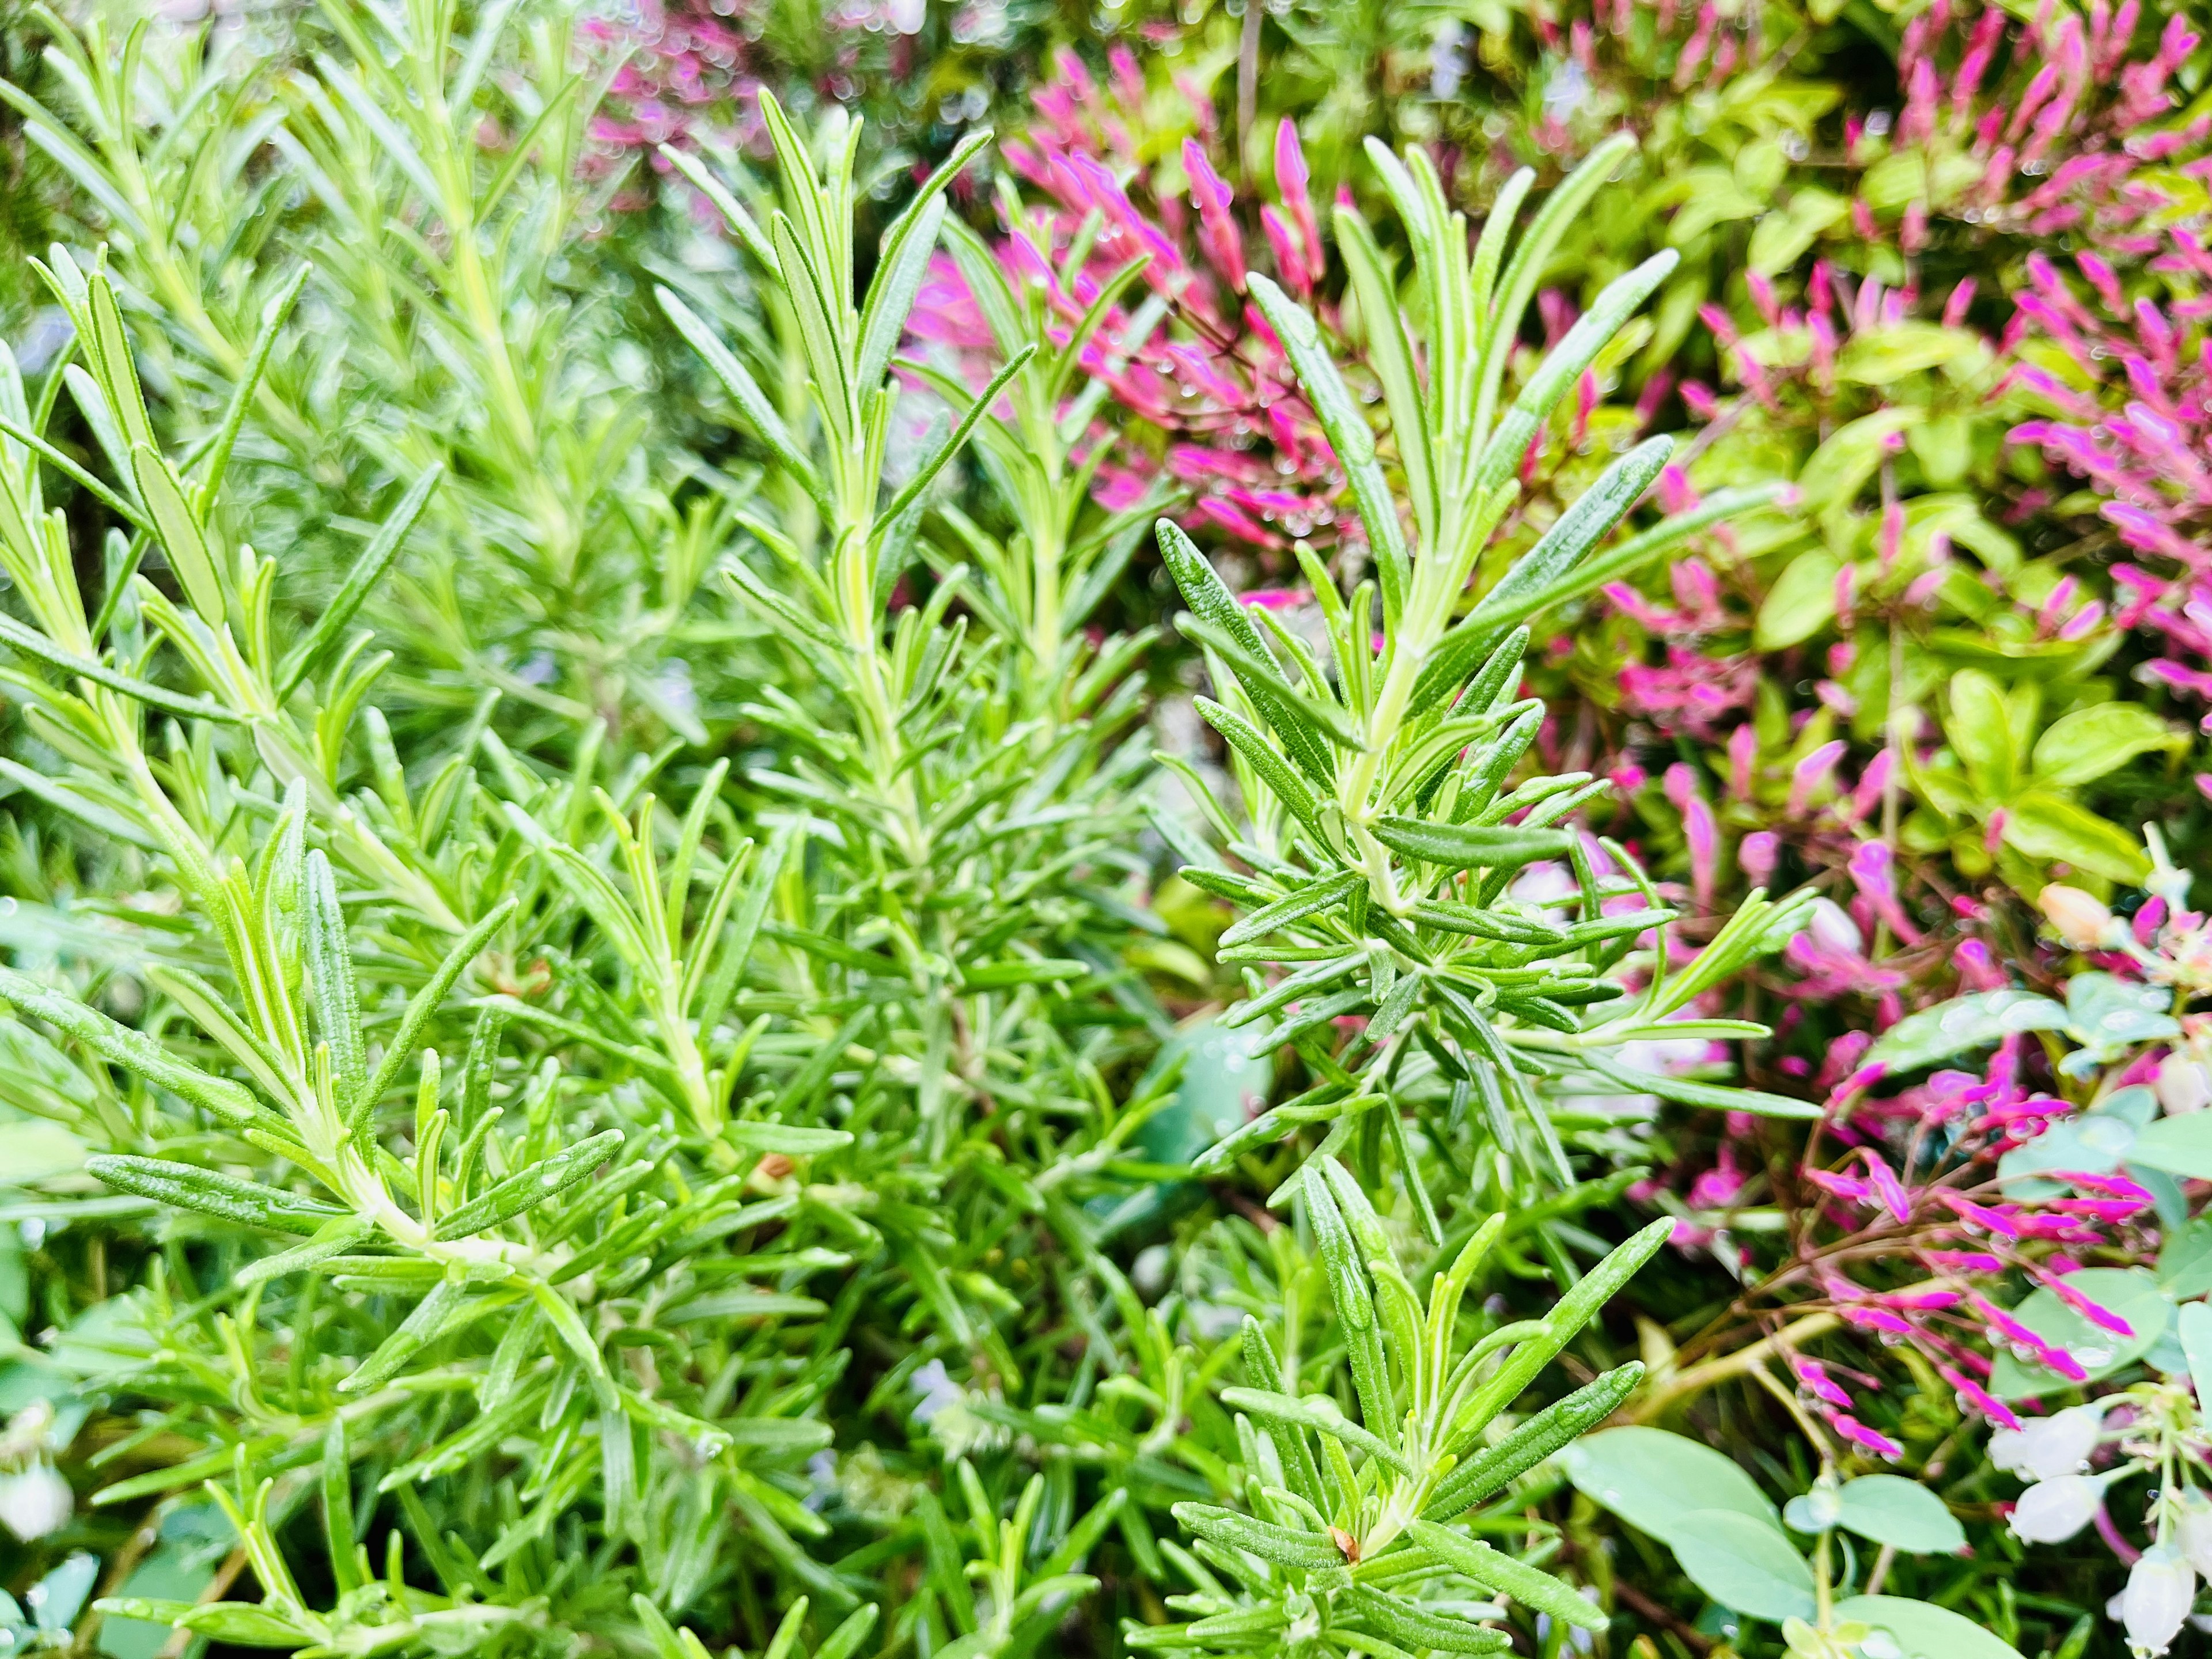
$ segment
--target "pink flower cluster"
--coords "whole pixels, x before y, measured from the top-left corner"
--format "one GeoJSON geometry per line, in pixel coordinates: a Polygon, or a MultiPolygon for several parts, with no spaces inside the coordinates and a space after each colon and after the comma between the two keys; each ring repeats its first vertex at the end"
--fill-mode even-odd
{"type": "MultiPolygon", "coordinates": [[[[2081,1253],[2112,1245],[2152,1204],[2149,1192],[2117,1174],[2059,1172],[2055,1196],[2027,1198],[2002,1193],[1993,1178],[1996,1159],[2075,1110],[2069,1103],[2033,1089],[2023,1077],[2026,1038],[2008,1036],[1982,1074],[1946,1069],[1887,1099],[1869,1097],[1880,1073],[1863,1069],[1846,1080],[1831,1131],[1847,1150],[1827,1166],[1808,1163],[1800,1177],[1827,1198],[1809,1206],[1797,1262],[1767,1281],[1771,1289],[1794,1283],[1814,1293],[1790,1305],[1794,1315],[1824,1312],[1886,1344],[1907,1343],[1928,1358],[1967,1408],[2008,1429],[2018,1425],[2011,1408],[1988,1391],[1993,1352],[2007,1352],[2076,1382],[2086,1376],[2078,1360],[1999,1305],[1994,1296],[2014,1273],[2050,1293],[2094,1326],[2124,1337],[2134,1334],[2124,1320],[2069,1284],[2081,1253]]],[[[1897,1449],[1844,1413],[1850,1401],[1840,1389],[1805,1381],[1805,1390],[1846,1437],[1894,1457],[1897,1449]]]]}
{"type": "MultiPolygon", "coordinates": [[[[1715,656],[1705,643],[1710,636],[1742,629],[1742,617],[1724,605],[1723,587],[1707,562],[1693,553],[1670,563],[1668,572],[1674,604],[1657,605],[1625,581],[1608,584],[1601,591],[1607,602],[1662,643],[1664,662],[1655,665],[1634,659],[1620,665],[1619,680],[1623,706],[1629,713],[1650,720],[1661,732],[1711,739],[1730,716],[1749,706],[1758,686],[1759,660],[1749,653],[1715,656]]],[[[1700,496],[1680,468],[1669,465],[1656,486],[1660,504],[1669,514],[1695,507],[1700,496]]]]}
{"type": "MultiPolygon", "coordinates": [[[[1244,294],[1255,241],[1264,243],[1274,278],[1334,325],[1334,309],[1316,297],[1328,265],[1297,130],[1285,119],[1273,142],[1273,200],[1258,205],[1258,238],[1249,238],[1239,198],[1214,161],[1219,128],[1211,100],[1194,85],[1181,88],[1198,131],[1180,146],[1180,180],[1139,153],[1146,88],[1135,59],[1116,47],[1103,87],[1071,52],[1058,55],[1054,77],[1032,94],[1036,116],[1022,137],[1003,144],[1004,160],[1047,204],[1009,215],[997,253],[1011,276],[1042,289],[1065,330],[1084,318],[1112,276],[1140,256],[1148,303],[1115,302],[1083,354],[1085,373],[1104,384],[1120,410],[1169,434],[1165,471],[1195,497],[1192,515],[1251,548],[1283,549],[1299,538],[1322,543],[1355,529],[1356,521],[1340,514],[1342,475],[1275,337],[1244,294]]],[[[989,340],[953,262],[940,258],[921,295],[910,325],[916,337],[965,350],[986,348],[989,340]]],[[[1103,501],[1117,507],[1144,493],[1143,461],[1133,447],[1100,470],[1103,501]]]]}
{"type": "Polygon", "coordinates": [[[1854,117],[1846,149],[1861,166],[1899,150],[1919,149],[1927,156],[1929,194],[1906,207],[1899,237],[1908,254],[1924,242],[1929,210],[2041,236],[2089,228],[2107,246],[2125,245],[2162,198],[2136,175],[2147,163],[2163,161],[2212,134],[2212,120],[2177,131],[2144,132],[2177,102],[2169,85],[2197,43],[2183,16],[2171,17],[2150,58],[2131,62],[2141,0],[2093,0],[2083,13],[2045,1],[2024,22],[1996,3],[1972,12],[1948,0],[1937,0],[1905,26],[1898,63],[1904,105],[1887,135],[1854,117]]]}
{"type": "Polygon", "coordinates": [[[760,82],[750,64],[751,49],[738,16],[725,16],[685,0],[639,0],[635,15],[619,18],[594,15],[579,20],[579,33],[586,43],[621,57],[604,103],[589,125],[585,165],[595,176],[609,173],[667,143],[691,145],[702,133],[720,145],[738,148],[758,135],[756,92],[760,82]]]}
{"type": "Polygon", "coordinates": [[[2030,349],[2010,377],[2052,412],[2014,428],[2012,440],[2039,447],[2054,463],[2085,480],[2102,500],[2099,511],[2126,547],[2151,562],[2113,566],[2117,624],[2149,635],[2157,653],[2141,670],[2146,678],[2212,702],[2212,555],[2203,538],[2212,520],[2212,339],[2203,325],[2212,315],[2212,252],[2196,233],[2173,226],[2146,270],[2165,283],[2166,301],[2150,291],[2130,294],[2118,272],[2098,254],[2082,253],[2075,263],[2088,295],[2079,294],[2051,262],[2038,254],[2028,261],[2030,289],[2018,299],[2017,337],[2053,349],[2063,361],[2046,368],[2030,349]]]}
{"type": "MultiPolygon", "coordinates": [[[[655,152],[660,145],[763,152],[767,142],[757,97],[763,83],[788,94],[796,76],[769,42],[773,8],[759,0],[626,0],[619,9],[586,13],[577,23],[579,38],[617,63],[605,98],[590,123],[582,166],[591,176],[604,178],[646,158],[657,172],[668,169],[655,152]]],[[[820,30],[818,90],[840,102],[854,100],[867,81],[884,73],[900,82],[927,65],[917,36],[926,17],[925,0],[840,0],[813,9],[811,24],[820,30]]],[[[641,207],[649,198],[633,191],[617,205],[641,207]]],[[[702,201],[702,222],[720,222],[702,201]]]]}

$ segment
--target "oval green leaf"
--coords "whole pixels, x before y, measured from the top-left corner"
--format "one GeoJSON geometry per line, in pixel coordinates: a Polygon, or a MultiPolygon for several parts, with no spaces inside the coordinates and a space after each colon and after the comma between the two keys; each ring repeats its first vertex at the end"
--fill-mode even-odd
{"type": "Polygon", "coordinates": [[[1964,1547],[1966,1541],[1962,1527],[1940,1498],[1916,1481],[1895,1474],[1876,1474],[1849,1480],[1839,1488],[1839,1525],[1861,1536],[1911,1553],[1952,1553],[1964,1547]]]}
{"type": "Polygon", "coordinates": [[[1780,1533],[1754,1519],[1732,1510],[1691,1510],[1685,1513],[1676,1537],[1670,1541],[1683,1571],[1707,1596],[1742,1615],[1776,1622],[1792,1618],[1809,1620],[1816,1616],[1815,1581],[1808,1562],[1780,1533]]]}
{"type": "Polygon", "coordinates": [[[1882,1595],[1861,1595],[1844,1599],[1833,1609],[1837,1621],[1863,1623],[1888,1634],[1901,1650],[1905,1659],[2021,1659],[2018,1651],[1978,1624],[1954,1612],[1909,1598],[1882,1595]]]}
{"type": "Polygon", "coordinates": [[[1688,1516],[1724,1510],[1779,1532],[1778,1513],[1747,1473],[1725,1455],[1686,1437],[1655,1428],[1630,1426],[1604,1431],[1580,1440],[1561,1455],[1570,1479],[1577,1490],[1632,1525],[1671,1544],[1688,1516]]]}

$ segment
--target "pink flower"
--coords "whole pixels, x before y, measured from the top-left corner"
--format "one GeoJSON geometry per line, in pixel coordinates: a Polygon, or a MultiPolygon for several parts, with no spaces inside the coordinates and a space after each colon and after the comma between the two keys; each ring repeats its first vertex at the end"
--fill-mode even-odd
{"type": "Polygon", "coordinates": [[[2045,1272],[2035,1276],[2069,1307],[2100,1328],[2126,1339],[2135,1336],[2133,1327],[2119,1316],[2072,1286],[2063,1278],[2045,1272]]]}
{"type": "Polygon", "coordinates": [[[1816,1398],[1826,1404],[1840,1408],[1847,1408],[1853,1403],[1851,1396],[1829,1376],[1825,1368],[1817,1362],[1798,1358],[1792,1365],[1802,1387],[1816,1398]]]}
{"type": "Polygon", "coordinates": [[[1939,1373],[1956,1390],[1962,1407],[1977,1411],[2004,1430],[2017,1431],[2021,1421],[2008,1406],[1989,1393],[1976,1382],[1951,1365],[1940,1364],[1936,1367],[1939,1373]]]}
{"type": "Polygon", "coordinates": [[[1861,1147],[1858,1151],[1867,1167],[1874,1190],[1896,1220],[1901,1224],[1910,1218],[1911,1200],[1904,1187],[1881,1157],[1870,1148],[1861,1147]]]}
{"type": "Polygon", "coordinates": [[[1681,815],[1683,833],[1692,866],[1693,891],[1701,905],[1711,905],[1718,855],[1718,830],[1712,809],[1703,795],[1696,772],[1686,763],[1677,763],[1668,769],[1663,785],[1665,795],[1681,815]]]}
{"type": "Polygon", "coordinates": [[[1896,1460],[1903,1456],[1903,1448],[1899,1443],[1845,1413],[1835,1413],[1829,1416],[1829,1422],[1842,1437],[1888,1460],[1896,1460]]]}

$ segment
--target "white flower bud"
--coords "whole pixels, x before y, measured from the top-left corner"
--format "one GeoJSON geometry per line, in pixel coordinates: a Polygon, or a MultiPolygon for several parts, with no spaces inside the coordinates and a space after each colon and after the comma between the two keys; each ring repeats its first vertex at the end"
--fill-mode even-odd
{"type": "Polygon", "coordinates": [[[2179,1115],[2200,1110],[2212,1105],[2212,1074],[2203,1063],[2184,1050],[2175,1050],[2161,1060],[2153,1086],[2163,1111],[2169,1115],[2179,1115]]]}
{"type": "Polygon", "coordinates": [[[1815,943],[1831,952],[1851,956],[1858,955],[1863,948],[1863,936],[1853,918],[1833,901],[1822,896],[1814,901],[1806,929],[1815,943]]]}
{"type": "Polygon", "coordinates": [[[2101,1413],[2095,1407],[2075,1407],[2045,1418],[2027,1420],[2019,1431],[1998,1430],[1991,1435],[1989,1446],[1990,1459],[1998,1468],[2032,1481],[2045,1481],[2083,1472],[2095,1448],[2101,1428],[2101,1413]]]}
{"type": "Polygon", "coordinates": [[[2017,1503],[2010,1518],[2010,1529],[2025,1542],[2055,1543],[2069,1540],[2091,1521],[2100,1502],[2106,1478],[2068,1474],[2030,1486],[2017,1503]]]}
{"type": "Polygon", "coordinates": [[[2063,943],[2075,951],[2090,951],[2106,948],[2111,937],[2114,919],[2108,907],[2082,890],[2061,884],[2045,885],[2036,901],[2063,943]]]}
{"type": "Polygon", "coordinates": [[[2196,1594],[2196,1576],[2191,1565],[2168,1544],[2160,1544],[2145,1552],[2131,1569],[2127,1585],[2119,1597],[2119,1618],[2127,1632],[2132,1652],[2140,1659],[2165,1654],[2189,1615],[2196,1594]]]}
{"type": "Polygon", "coordinates": [[[2174,1536],[2182,1555],[2200,1575],[2212,1580],[2212,1503],[2202,1492],[2191,1488],[2184,1500],[2174,1536]]]}
{"type": "Polygon", "coordinates": [[[40,1462],[23,1470],[0,1476],[0,1524],[26,1543],[51,1534],[68,1522],[73,1511],[73,1494],[68,1483],[49,1463],[40,1462]]]}

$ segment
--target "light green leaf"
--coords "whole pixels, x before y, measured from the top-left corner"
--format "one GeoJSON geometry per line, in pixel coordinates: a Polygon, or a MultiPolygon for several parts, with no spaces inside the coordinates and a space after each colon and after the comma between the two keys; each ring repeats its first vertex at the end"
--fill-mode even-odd
{"type": "Polygon", "coordinates": [[[1745,1616],[1777,1622],[1791,1618],[1809,1620],[1816,1616],[1815,1583],[1810,1566],[1780,1532],[1729,1509],[1686,1510],[1670,1543],[1685,1573],[1711,1599],[1745,1616]]]}
{"type": "Polygon", "coordinates": [[[2162,1117],[2139,1132],[2127,1153],[2127,1162],[2163,1170],[2189,1179],[2212,1180],[2212,1112],[2200,1111],[2177,1117],[2162,1117]]]}
{"type": "Polygon", "coordinates": [[[1410,1523],[1409,1533],[1415,1543],[1486,1589],[1502,1592],[1528,1608],[1559,1621],[1594,1632],[1606,1629],[1609,1621],[1605,1614],[1569,1585],[1552,1575],[1522,1562],[1479,1540],[1470,1540],[1437,1523],[1418,1518],[1410,1523]]]}
{"type": "Polygon", "coordinates": [[[1965,669],[1954,675],[1949,684],[1949,708],[1944,732],[1983,798],[2001,802],[2009,796],[2019,769],[2014,746],[2010,711],[2002,690],[1990,675],[1978,669],[1965,669]]]}
{"type": "Polygon", "coordinates": [[[1917,409],[1892,409],[1881,410],[1850,422],[1829,436],[1806,462],[1796,481],[1808,510],[1816,513],[1852,500],[1879,467],[1887,438],[1923,421],[1924,412],[1917,409]]]}
{"type": "Polygon", "coordinates": [[[20,1010],[37,1017],[105,1058],[235,1124],[252,1121],[259,1111],[252,1092],[232,1080],[213,1076],[178,1058],[152,1039],[12,969],[0,969],[0,997],[20,1010]]]}
{"type": "Polygon", "coordinates": [[[0,1182],[10,1186],[27,1186],[81,1170],[86,1163],[87,1149],[81,1139],[63,1125],[38,1118],[0,1121],[0,1182]]]}
{"type": "Polygon", "coordinates": [[[1838,1489],[1839,1524],[1861,1536],[1912,1553],[1953,1553],[1966,1547],[1963,1528],[1939,1497],[1916,1481],[1893,1474],[1875,1474],[1848,1480],[1838,1489]]]}
{"type": "Polygon", "coordinates": [[[1737,1110],[1781,1119],[1818,1120],[1824,1115],[1820,1103],[1746,1088],[1702,1082],[1695,1079],[1648,1073],[1614,1064],[1600,1054],[1584,1052],[1577,1058],[1619,1090],[1709,1109],[1737,1110]]]}
{"type": "Polygon", "coordinates": [[[2054,721],[2035,742],[2031,765],[2037,783],[2064,788],[2087,782],[2116,769],[2138,755],[2161,748],[2186,747],[2187,738],[2137,703],[2111,702],[2075,710],[2054,721]]]}
{"type": "Polygon", "coordinates": [[[220,629],[227,618],[223,590],[205,534],[190,507],[181,482],[166,459],[142,443],[131,450],[132,469],[138,493],[153,520],[172,568],[193,610],[211,627],[220,629]]]}
{"type": "Polygon", "coordinates": [[[1825,547],[1815,547],[1801,554],[1781,572],[1759,607],[1754,629],[1754,645],[1762,651],[1782,650],[1807,640],[1834,618],[1837,580],[1842,568],[1840,562],[1825,547]]]}
{"type": "Polygon", "coordinates": [[[1905,1017],[1881,1036],[1865,1054],[1866,1064],[1881,1064],[1892,1074],[1911,1072],[1998,1041],[2014,1032],[2064,1030],[2070,1019],[2067,1007],[2046,997],[2014,988],[1960,996],[1905,1017]]]}
{"type": "Polygon", "coordinates": [[[346,1212],[325,1204],[198,1167],[136,1155],[96,1155],[86,1160],[88,1171],[109,1185],[142,1197],[241,1224],[304,1237],[312,1235],[346,1212]]]}
{"type": "Polygon", "coordinates": [[[1663,1541],[1672,1542],[1692,1514],[1717,1510],[1731,1512],[1779,1534],[1780,1523],[1775,1507],[1735,1461],[1696,1441],[1656,1427],[1628,1426],[1605,1430],[1578,1441],[1562,1454],[1561,1461],[1575,1488],[1622,1519],[1663,1541]]]}
{"type": "Polygon", "coordinates": [[[554,1197],[586,1178],[619,1148],[624,1139],[622,1131],[610,1128],[507,1176],[473,1200],[440,1220],[434,1236],[440,1240],[459,1239],[482,1231],[554,1197]]]}
{"type": "Polygon", "coordinates": [[[755,1121],[733,1121],[723,1130],[723,1139],[747,1151],[797,1158],[816,1156],[851,1145],[854,1138],[849,1131],[755,1121]]]}
{"type": "Polygon", "coordinates": [[[1357,402],[1353,399],[1310,314],[1267,276],[1255,271],[1249,278],[1249,291],[1258,308],[1281,343],[1352,489],[1354,501],[1374,552],[1387,617],[1394,624],[1402,605],[1409,580],[1408,562],[1396,506],[1377,459],[1373,433],[1357,402]]]}
{"type": "Polygon", "coordinates": [[[1217,1506],[1181,1502],[1173,1506],[1173,1516],[1186,1529],[1200,1537],[1247,1551],[1282,1565],[1298,1569],[1343,1565],[1344,1554],[1326,1534],[1302,1532],[1256,1520],[1217,1506]]]}
{"type": "Polygon", "coordinates": [[[1884,386],[1911,374],[1942,366],[1986,348],[1979,336],[1967,329],[1909,320],[1856,333],[1838,356],[1836,373],[1839,380],[1884,386]]]}
{"type": "Polygon", "coordinates": [[[1386,816],[1370,826],[1376,839],[1403,856],[1452,869],[1516,867],[1542,860],[1565,857],[1572,838],[1569,831],[1459,824],[1386,816]]]}
{"type": "Polygon", "coordinates": [[[2148,872],[2148,860],[2135,836],[2074,802],[2039,789],[2032,789],[2014,799],[2007,811],[2002,831],[2005,842],[2030,858],[2046,862],[2062,862],[2118,882],[2138,883],[2148,872]]]}
{"type": "Polygon", "coordinates": [[[1839,1601],[1833,1611],[1837,1621],[1864,1624],[1889,1635],[1901,1650],[1904,1659],[2021,1659],[2017,1651],[1979,1624],[1958,1613],[1923,1601],[1891,1595],[1859,1595],[1839,1601]]]}
{"type": "Polygon", "coordinates": [[[2201,1407],[2212,1398],[2212,1307],[2201,1301],[2185,1304],[2179,1311],[2177,1334],[2187,1363],[2191,1379],[2201,1407]]]}
{"type": "Polygon", "coordinates": [[[1641,1362],[1632,1362],[1609,1372],[1516,1425],[1504,1439],[1466,1458],[1437,1489],[1424,1513],[1427,1519],[1442,1522],[1486,1498],[1526,1471],[1571,1444],[1618,1409],[1641,1382],[1646,1371],[1641,1362]]]}
{"type": "Polygon", "coordinates": [[[283,698],[318,664],[384,576],[444,474],[443,464],[434,462],[415,479],[354,563],[307,638],[289,653],[277,673],[276,691],[283,698]]]}

